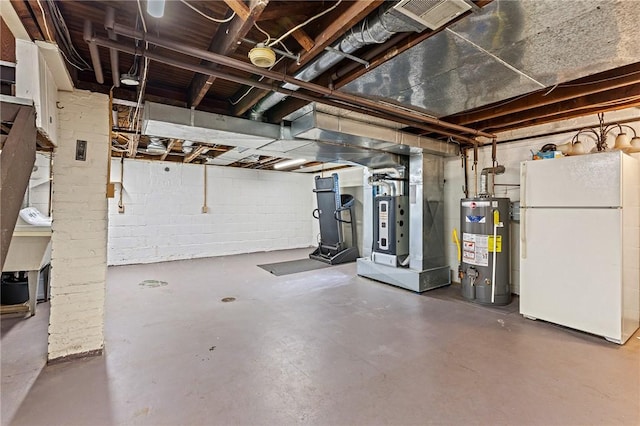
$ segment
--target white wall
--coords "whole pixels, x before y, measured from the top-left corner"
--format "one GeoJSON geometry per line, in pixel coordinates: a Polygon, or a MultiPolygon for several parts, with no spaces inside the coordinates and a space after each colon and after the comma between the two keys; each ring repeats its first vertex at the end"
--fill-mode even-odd
{"type": "MultiPolygon", "coordinates": [[[[110,265],[145,263],[304,247],[309,247],[315,241],[312,236],[313,175],[305,174],[212,166],[207,166],[207,195],[208,213],[202,213],[204,198],[204,165],[138,160],[124,160],[123,199],[124,213],[117,212],[121,186],[116,183],[116,197],[109,200],[109,229],[108,260],[110,265]]],[[[113,159],[111,175],[114,182],[120,181],[120,159],[113,159]]]]}
{"type": "MultiPolygon", "coordinates": [[[[454,281],[460,281],[456,278],[458,269],[457,249],[451,238],[452,230],[456,228],[460,236],[460,199],[464,197],[462,190],[464,179],[460,158],[448,158],[445,162],[445,241],[447,241],[447,260],[454,274],[454,281]]],[[[570,141],[575,132],[543,137],[531,138],[498,146],[497,153],[497,159],[500,164],[505,166],[506,172],[496,177],[495,182],[499,184],[519,184],[520,163],[531,159],[531,151],[537,151],[544,145],[548,143],[560,144],[570,141]]],[[[513,137],[524,137],[553,131],[559,128],[571,128],[598,123],[597,116],[588,116],[581,119],[555,123],[549,125],[526,129],[508,134],[499,135],[498,141],[513,137]]],[[[511,222],[511,274],[512,292],[519,294],[519,222],[511,222]]],[[[498,197],[508,197],[512,201],[520,201],[520,187],[496,186],[494,194],[498,197]]],[[[478,170],[478,176],[483,167],[491,167],[491,146],[479,149],[478,170]]],[[[620,120],[631,117],[638,117],[638,109],[634,108],[620,112],[605,114],[605,121],[620,120]]],[[[469,156],[469,194],[473,197],[474,187],[474,177],[471,168],[473,161],[473,154],[470,149],[469,156]]],[[[587,138],[582,138],[583,142],[588,150],[595,146],[594,142],[587,138]]],[[[609,134],[608,145],[612,148],[617,129],[609,134]]],[[[630,124],[640,136],[640,120],[630,124]]]]}
{"type": "Polygon", "coordinates": [[[45,216],[49,216],[50,182],[50,166],[49,153],[37,153],[33,172],[30,177],[28,191],[25,197],[24,207],[33,207],[37,209],[45,216]]]}
{"type": "Polygon", "coordinates": [[[106,192],[109,143],[109,109],[108,96],[84,91],[59,92],[59,137],[53,160],[52,237],[51,307],[50,312],[48,356],[50,360],[71,355],[101,353],[104,341],[104,306],[107,251],[107,209],[106,192]],[[87,140],[86,161],[75,160],[76,140],[87,140]]]}

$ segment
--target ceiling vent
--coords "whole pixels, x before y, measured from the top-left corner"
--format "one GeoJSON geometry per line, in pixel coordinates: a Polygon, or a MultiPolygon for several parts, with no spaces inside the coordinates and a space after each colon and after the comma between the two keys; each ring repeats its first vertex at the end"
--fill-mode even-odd
{"type": "Polygon", "coordinates": [[[437,29],[471,8],[469,4],[463,0],[404,0],[392,7],[397,11],[426,26],[433,30],[437,29]]]}

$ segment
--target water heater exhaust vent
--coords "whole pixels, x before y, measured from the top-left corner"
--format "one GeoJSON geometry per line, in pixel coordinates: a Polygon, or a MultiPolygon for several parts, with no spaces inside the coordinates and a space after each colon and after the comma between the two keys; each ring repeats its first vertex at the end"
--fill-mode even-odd
{"type": "Polygon", "coordinates": [[[463,0],[404,0],[392,7],[399,12],[424,25],[433,30],[437,29],[471,8],[469,4],[463,0]]]}

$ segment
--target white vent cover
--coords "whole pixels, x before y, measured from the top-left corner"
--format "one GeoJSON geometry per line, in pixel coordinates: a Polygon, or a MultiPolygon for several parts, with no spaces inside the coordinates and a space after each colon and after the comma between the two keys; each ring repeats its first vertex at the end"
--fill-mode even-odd
{"type": "Polygon", "coordinates": [[[471,8],[471,6],[463,0],[403,0],[392,7],[399,12],[424,25],[433,30],[435,30],[471,8]]]}

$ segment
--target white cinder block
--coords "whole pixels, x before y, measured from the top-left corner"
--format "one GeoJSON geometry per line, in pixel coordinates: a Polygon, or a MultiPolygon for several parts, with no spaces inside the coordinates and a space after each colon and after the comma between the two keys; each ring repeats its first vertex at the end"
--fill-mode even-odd
{"type": "MultiPolygon", "coordinates": [[[[207,197],[208,213],[202,214],[204,199],[204,170],[202,165],[180,164],[124,160],[125,214],[118,214],[117,202],[108,202],[110,231],[108,256],[110,264],[143,263],[261,251],[269,249],[299,247],[298,240],[309,243],[313,221],[311,214],[314,207],[312,201],[313,177],[308,175],[207,166],[207,197]],[[276,246],[272,242],[273,237],[282,239],[276,246]]],[[[112,170],[120,167],[119,159],[113,161],[112,170]]]]}
{"type": "Polygon", "coordinates": [[[108,98],[104,95],[79,91],[58,93],[60,102],[58,144],[54,154],[53,171],[52,224],[52,272],[51,305],[49,331],[49,359],[102,349],[103,345],[104,294],[107,256],[108,203],[105,194],[107,179],[107,162],[109,145],[108,132],[108,98]],[[87,140],[87,161],[75,161],[75,148],[77,139],[87,140]]]}

